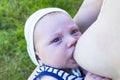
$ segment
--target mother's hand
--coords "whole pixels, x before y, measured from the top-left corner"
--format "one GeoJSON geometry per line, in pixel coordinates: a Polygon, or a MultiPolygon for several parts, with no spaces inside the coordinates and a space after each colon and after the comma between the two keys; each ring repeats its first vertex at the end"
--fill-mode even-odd
{"type": "Polygon", "coordinates": [[[100,75],[91,74],[93,73],[88,72],[87,75],[86,75],[84,80],[111,80],[111,79],[99,76],[100,75]]]}

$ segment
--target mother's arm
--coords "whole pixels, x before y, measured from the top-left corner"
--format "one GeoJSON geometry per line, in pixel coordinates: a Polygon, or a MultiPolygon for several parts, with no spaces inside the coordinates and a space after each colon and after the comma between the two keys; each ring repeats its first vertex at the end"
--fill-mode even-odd
{"type": "Polygon", "coordinates": [[[99,14],[103,0],[84,0],[76,15],[75,14],[74,20],[80,28],[80,29],[82,33],[96,20],[99,14]]]}
{"type": "Polygon", "coordinates": [[[28,80],[33,80],[35,77],[36,72],[39,71],[39,67],[37,66],[28,78],[28,80]]]}

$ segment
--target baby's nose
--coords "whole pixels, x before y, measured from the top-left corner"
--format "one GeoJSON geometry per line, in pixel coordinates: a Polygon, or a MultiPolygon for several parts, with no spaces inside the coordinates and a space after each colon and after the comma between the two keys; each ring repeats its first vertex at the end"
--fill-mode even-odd
{"type": "Polygon", "coordinates": [[[70,47],[75,46],[77,42],[77,39],[73,37],[69,37],[68,39],[68,43],[67,46],[70,47]]]}

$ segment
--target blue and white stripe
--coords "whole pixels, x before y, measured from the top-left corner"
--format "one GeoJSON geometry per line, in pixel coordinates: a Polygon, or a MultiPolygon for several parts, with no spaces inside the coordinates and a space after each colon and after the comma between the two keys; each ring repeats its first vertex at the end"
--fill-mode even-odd
{"type": "Polygon", "coordinates": [[[82,78],[81,75],[76,74],[78,75],[73,74],[75,73],[71,74],[70,74],[60,69],[55,68],[47,66],[41,66],[40,65],[39,70],[36,71],[38,72],[36,72],[34,80],[41,80],[39,78],[44,75],[48,75],[56,78],[58,78],[54,76],[58,76],[60,78],[57,80],[84,80],[83,76],[82,78]]]}

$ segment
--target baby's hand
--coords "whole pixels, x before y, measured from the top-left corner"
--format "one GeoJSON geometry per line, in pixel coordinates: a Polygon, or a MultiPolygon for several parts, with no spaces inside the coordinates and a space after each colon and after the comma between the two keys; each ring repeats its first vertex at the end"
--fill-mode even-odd
{"type": "Polygon", "coordinates": [[[86,75],[84,80],[112,80],[110,79],[96,75],[88,72],[86,75]]]}

